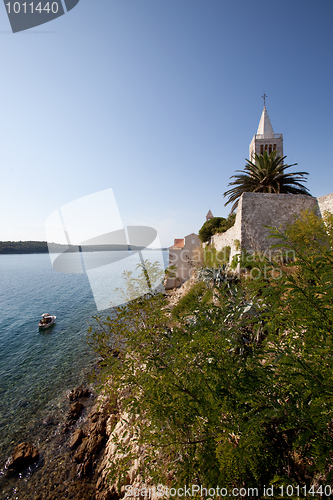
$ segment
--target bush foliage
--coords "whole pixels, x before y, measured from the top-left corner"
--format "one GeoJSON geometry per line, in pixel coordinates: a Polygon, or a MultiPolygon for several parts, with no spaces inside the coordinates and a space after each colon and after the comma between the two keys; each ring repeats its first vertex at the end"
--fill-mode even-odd
{"type": "Polygon", "coordinates": [[[229,214],[227,218],[221,217],[214,217],[209,220],[205,222],[199,231],[199,237],[202,242],[207,242],[210,240],[211,236],[218,233],[222,233],[226,231],[233,226],[235,222],[236,214],[229,214]]]}
{"type": "Polygon", "coordinates": [[[222,265],[229,263],[231,248],[230,246],[226,246],[222,248],[218,253],[214,247],[210,245],[206,245],[203,251],[203,263],[205,268],[217,268],[222,265]]]}
{"type": "MultiPolygon", "coordinates": [[[[159,482],[177,487],[186,484],[198,484],[208,487],[258,487],[261,492],[264,485],[330,484],[333,465],[333,215],[327,215],[324,222],[312,214],[305,214],[283,234],[274,229],[273,237],[279,236],[282,246],[292,250],[296,257],[294,271],[265,259],[258,260],[258,279],[248,280],[240,278],[236,281],[226,274],[224,280],[214,281],[212,285],[200,283],[179,303],[171,315],[168,299],[164,294],[152,292],[121,307],[105,321],[99,320],[100,327],[90,333],[90,341],[104,359],[104,385],[112,374],[113,386],[119,391],[128,388],[121,403],[133,420],[131,430],[133,439],[145,450],[145,459],[141,464],[141,474],[152,478],[154,485],[159,482]],[[117,358],[108,354],[111,344],[120,353],[117,358]]],[[[132,464],[128,456],[112,466],[120,479],[125,476],[132,464]]]]}

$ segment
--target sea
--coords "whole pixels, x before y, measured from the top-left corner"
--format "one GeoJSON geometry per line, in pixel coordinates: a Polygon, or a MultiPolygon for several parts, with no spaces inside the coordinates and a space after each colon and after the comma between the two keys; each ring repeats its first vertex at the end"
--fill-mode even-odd
{"type": "MultiPolygon", "coordinates": [[[[71,390],[82,384],[89,384],[89,377],[97,363],[98,357],[87,342],[87,331],[90,326],[97,326],[95,316],[105,317],[113,311],[110,303],[110,309],[98,310],[96,304],[96,279],[94,283],[95,291],[91,286],[91,281],[86,273],[69,273],[57,272],[52,266],[49,254],[31,254],[27,255],[0,255],[0,475],[4,476],[6,471],[6,462],[15,445],[23,441],[31,440],[38,445],[40,430],[44,421],[63,409],[66,397],[71,390]],[[48,313],[57,317],[55,324],[42,332],[38,327],[38,322],[42,313],[48,313]]],[[[129,265],[119,260],[108,273],[107,281],[116,288],[120,286],[123,271],[129,267],[134,272],[137,263],[134,259],[129,265]]],[[[150,251],[149,260],[153,262],[160,259],[161,252],[150,251]]],[[[168,253],[163,251],[163,265],[167,265],[168,253]]],[[[103,273],[100,269],[100,286],[103,287],[103,273]]]]}

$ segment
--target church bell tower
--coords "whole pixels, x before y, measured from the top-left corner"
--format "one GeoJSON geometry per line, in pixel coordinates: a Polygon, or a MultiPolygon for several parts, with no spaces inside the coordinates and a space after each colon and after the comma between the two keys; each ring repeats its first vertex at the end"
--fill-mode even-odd
{"type": "Polygon", "coordinates": [[[254,135],[249,147],[249,160],[253,162],[255,157],[255,153],[259,155],[264,153],[265,150],[269,154],[273,151],[277,151],[277,156],[283,156],[283,134],[275,134],[272,127],[265,104],[266,95],[264,93],[264,106],[257,132],[258,133],[254,135]]]}

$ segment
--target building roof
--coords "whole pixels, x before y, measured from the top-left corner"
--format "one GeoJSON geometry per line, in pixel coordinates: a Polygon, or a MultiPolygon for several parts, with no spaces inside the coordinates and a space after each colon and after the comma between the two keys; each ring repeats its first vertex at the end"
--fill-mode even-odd
{"type": "Polygon", "coordinates": [[[214,217],[211,211],[212,210],[209,210],[206,216],[206,222],[208,221],[214,217]]]}
{"type": "Polygon", "coordinates": [[[274,132],[269,118],[268,113],[265,106],[264,106],[260,121],[257,132],[257,135],[262,135],[264,139],[266,137],[270,137],[274,136],[274,132]]]}
{"type": "Polygon", "coordinates": [[[174,241],[174,245],[173,245],[169,248],[183,248],[185,244],[185,242],[184,238],[182,239],[175,239],[174,241]]]}

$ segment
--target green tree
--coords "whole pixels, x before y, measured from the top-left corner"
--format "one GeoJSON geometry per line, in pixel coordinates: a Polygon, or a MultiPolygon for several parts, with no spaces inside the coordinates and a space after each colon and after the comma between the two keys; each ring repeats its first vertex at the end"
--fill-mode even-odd
{"type": "MultiPolygon", "coordinates": [[[[274,229],[273,237],[280,237],[282,247],[292,249],[296,257],[294,269],[262,259],[258,261],[258,278],[233,284],[228,280],[219,280],[219,286],[197,285],[190,294],[179,303],[172,317],[165,294],[152,291],[116,310],[91,333],[91,341],[104,358],[105,382],[111,378],[132,423],[130,431],[132,438],[145,453],[140,472],[155,482],[177,487],[193,483],[208,488],[218,484],[230,488],[257,487],[261,493],[263,485],[275,484],[277,490],[279,485],[316,484],[329,484],[332,474],[333,416],[333,215],[327,215],[324,221],[311,214],[305,214],[284,234],[274,229]],[[108,355],[108,343],[116,347],[118,356],[108,355]]],[[[123,445],[119,461],[112,463],[112,471],[124,484],[133,460],[128,439],[123,445]]],[[[132,291],[142,284],[127,276],[132,291]]]]}
{"type": "Polygon", "coordinates": [[[269,156],[266,150],[263,155],[255,154],[255,158],[254,163],[246,159],[247,163],[244,170],[236,170],[241,174],[230,177],[235,181],[230,182],[228,186],[235,186],[224,193],[224,197],[229,197],[225,205],[234,202],[231,212],[234,212],[238,205],[239,200],[242,194],[246,192],[267,193],[278,193],[311,195],[306,187],[301,183],[306,181],[305,176],[309,174],[306,172],[300,172],[286,173],[286,170],[298,164],[297,163],[290,165],[283,164],[286,156],[276,156],[277,152],[273,151],[269,156]]]}
{"type": "Polygon", "coordinates": [[[235,224],[235,214],[229,214],[227,218],[221,217],[214,217],[205,222],[199,231],[199,237],[202,242],[208,242],[213,234],[222,233],[226,231],[235,224]]]}

